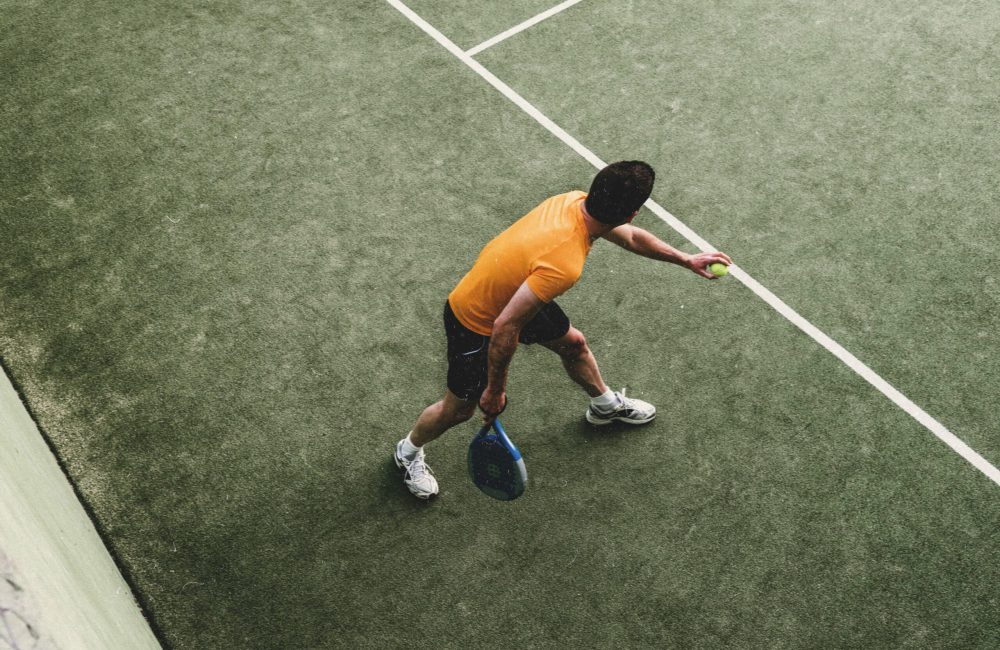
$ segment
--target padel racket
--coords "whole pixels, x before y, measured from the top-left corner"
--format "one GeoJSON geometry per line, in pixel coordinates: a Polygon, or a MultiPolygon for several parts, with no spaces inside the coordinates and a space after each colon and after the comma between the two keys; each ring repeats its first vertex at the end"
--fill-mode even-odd
{"type": "Polygon", "coordinates": [[[525,464],[519,451],[507,435],[498,418],[491,423],[483,426],[470,443],[467,458],[470,477],[475,485],[488,496],[500,500],[514,500],[526,491],[527,473],[525,464]]]}

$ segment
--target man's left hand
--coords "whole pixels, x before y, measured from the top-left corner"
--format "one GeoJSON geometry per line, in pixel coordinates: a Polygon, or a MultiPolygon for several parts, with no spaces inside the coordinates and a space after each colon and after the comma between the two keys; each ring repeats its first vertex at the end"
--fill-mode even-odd
{"type": "Polygon", "coordinates": [[[719,279],[715,275],[710,272],[707,267],[714,263],[720,263],[728,266],[732,264],[731,258],[723,252],[712,252],[710,253],[702,253],[690,256],[685,264],[690,270],[703,277],[709,279],[719,279]]]}

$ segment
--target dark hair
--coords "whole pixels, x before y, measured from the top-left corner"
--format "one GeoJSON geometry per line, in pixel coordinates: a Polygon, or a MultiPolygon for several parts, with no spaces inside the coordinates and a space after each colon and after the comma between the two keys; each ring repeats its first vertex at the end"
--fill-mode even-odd
{"type": "Polygon", "coordinates": [[[598,172],[591,185],[585,204],[586,209],[590,216],[604,224],[613,225],[622,224],[643,205],[650,195],[655,178],[655,172],[649,164],[641,161],[621,161],[609,165],[598,172]]]}

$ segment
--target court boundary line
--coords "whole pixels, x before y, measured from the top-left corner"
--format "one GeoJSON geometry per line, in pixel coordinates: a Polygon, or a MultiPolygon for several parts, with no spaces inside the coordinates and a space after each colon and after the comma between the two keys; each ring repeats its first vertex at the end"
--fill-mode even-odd
{"type": "Polygon", "coordinates": [[[470,49],[465,51],[465,54],[471,57],[509,38],[514,35],[531,27],[557,14],[582,1],[583,0],[565,0],[565,1],[489,39],[470,49]]]}
{"type": "MultiPolygon", "coordinates": [[[[811,323],[737,265],[730,266],[730,274],[809,337],[841,361],[862,378],[988,478],[1000,487],[1000,471],[982,456],[846,349],[811,323]]],[[[400,0],[385,0],[392,6],[545,128],[598,169],[604,168],[606,163],[464,51],[400,0]]],[[[651,199],[644,205],[669,226],[703,252],[717,250],[704,239],[657,203],[651,199]]]]}

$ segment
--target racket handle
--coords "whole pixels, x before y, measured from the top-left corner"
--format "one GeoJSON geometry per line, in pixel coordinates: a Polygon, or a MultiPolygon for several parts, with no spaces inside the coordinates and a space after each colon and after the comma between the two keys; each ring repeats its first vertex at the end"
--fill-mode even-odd
{"type": "Polygon", "coordinates": [[[477,435],[483,435],[489,432],[490,429],[496,429],[499,433],[506,434],[498,418],[496,418],[490,423],[482,425],[477,435]]]}

